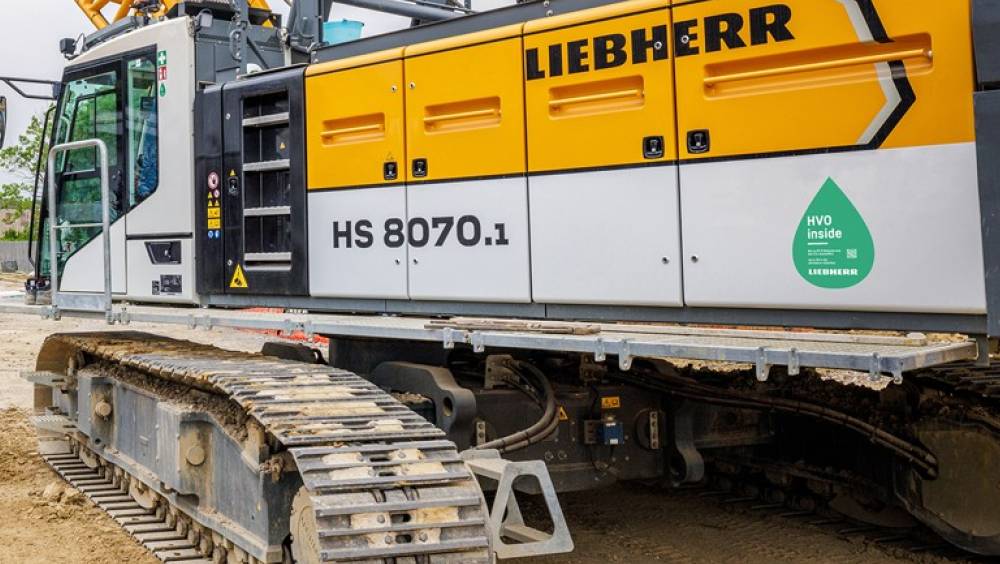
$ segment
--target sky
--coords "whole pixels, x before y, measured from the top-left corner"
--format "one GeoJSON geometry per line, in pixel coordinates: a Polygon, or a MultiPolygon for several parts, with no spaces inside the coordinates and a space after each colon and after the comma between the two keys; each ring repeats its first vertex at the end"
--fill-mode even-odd
{"type": "MultiPolygon", "coordinates": [[[[66,61],[57,48],[60,39],[92,32],[94,28],[72,0],[34,0],[19,2],[12,0],[0,0],[4,5],[4,28],[0,35],[0,76],[60,80],[66,61]]],[[[32,115],[44,113],[48,102],[24,100],[4,84],[0,84],[0,94],[8,97],[8,120],[7,145],[15,143],[30,121],[32,115]]],[[[363,35],[368,36],[387,32],[409,26],[409,19],[335,4],[330,19],[344,18],[365,22],[363,35]]],[[[473,9],[485,10],[508,4],[512,4],[514,0],[473,0],[473,9]]],[[[273,9],[286,17],[289,9],[284,0],[270,0],[273,9]]],[[[8,174],[0,170],[0,184],[15,180],[8,174]]],[[[113,14],[114,5],[105,9],[109,19],[113,14]]]]}

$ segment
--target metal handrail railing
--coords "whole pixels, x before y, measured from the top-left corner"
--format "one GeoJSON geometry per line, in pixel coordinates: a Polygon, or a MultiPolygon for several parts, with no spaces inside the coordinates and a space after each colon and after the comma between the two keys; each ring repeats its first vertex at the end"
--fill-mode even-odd
{"type": "Polygon", "coordinates": [[[60,230],[76,227],[96,227],[100,225],[102,229],[104,288],[104,309],[107,321],[113,323],[110,224],[110,200],[108,150],[105,142],[99,139],[89,139],[56,145],[51,148],[48,155],[48,195],[49,203],[50,271],[52,302],[54,308],[59,308],[59,240],[58,235],[60,230]],[[55,162],[57,154],[64,152],[95,147],[99,154],[102,219],[100,223],[58,225],[58,215],[57,187],[55,169],[55,162]]]}

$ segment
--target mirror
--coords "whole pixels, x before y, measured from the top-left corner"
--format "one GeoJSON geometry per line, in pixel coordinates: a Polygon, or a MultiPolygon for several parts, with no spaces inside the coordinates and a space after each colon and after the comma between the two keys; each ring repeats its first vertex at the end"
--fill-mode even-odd
{"type": "Polygon", "coordinates": [[[4,146],[7,122],[7,101],[5,96],[0,96],[0,148],[1,150],[4,146]]]}

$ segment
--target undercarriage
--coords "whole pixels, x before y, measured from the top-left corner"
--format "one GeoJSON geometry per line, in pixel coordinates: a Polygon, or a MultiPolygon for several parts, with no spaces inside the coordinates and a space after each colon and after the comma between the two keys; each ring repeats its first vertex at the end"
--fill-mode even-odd
{"type": "Polygon", "coordinates": [[[1000,472],[1000,425],[993,414],[1000,394],[1000,377],[969,362],[915,372],[900,386],[851,373],[776,370],[762,383],[751,369],[681,368],[665,360],[637,360],[629,371],[584,354],[505,350],[477,353],[472,347],[333,338],[327,366],[321,353],[301,345],[271,344],[258,356],[137,333],[54,335],[46,343],[34,373],[42,454],[56,470],[100,504],[161,559],[226,562],[488,562],[495,558],[545,554],[573,549],[555,493],[599,488],[618,481],[639,481],[671,487],[710,486],[788,508],[831,511],[857,522],[898,528],[927,527],[957,547],[978,554],[1000,554],[1000,526],[994,510],[1000,498],[994,479],[1000,472]],[[547,527],[526,523],[516,500],[539,495],[547,527]]]}

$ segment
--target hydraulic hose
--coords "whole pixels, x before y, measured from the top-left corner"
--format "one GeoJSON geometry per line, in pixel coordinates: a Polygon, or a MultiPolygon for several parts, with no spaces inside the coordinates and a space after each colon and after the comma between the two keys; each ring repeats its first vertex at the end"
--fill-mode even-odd
{"type": "Polygon", "coordinates": [[[659,375],[659,378],[619,378],[623,380],[637,380],[646,386],[668,394],[706,403],[747,409],[770,410],[809,416],[843,426],[867,437],[872,441],[893,451],[919,468],[927,477],[937,477],[937,459],[933,454],[921,447],[898,437],[864,421],[833,409],[797,400],[749,396],[702,384],[687,378],[676,376],[659,375]]]}
{"type": "Polygon", "coordinates": [[[533,377],[534,383],[542,391],[542,398],[545,402],[543,414],[539,420],[529,427],[525,429],[501,438],[496,439],[475,447],[477,449],[496,449],[502,452],[511,452],[530,445],[542,440],[551,434],[557,427],[559,423],[554,393],[547,377],[539,370],[529,363],[518,361],[515,366],[533,377]]]}

